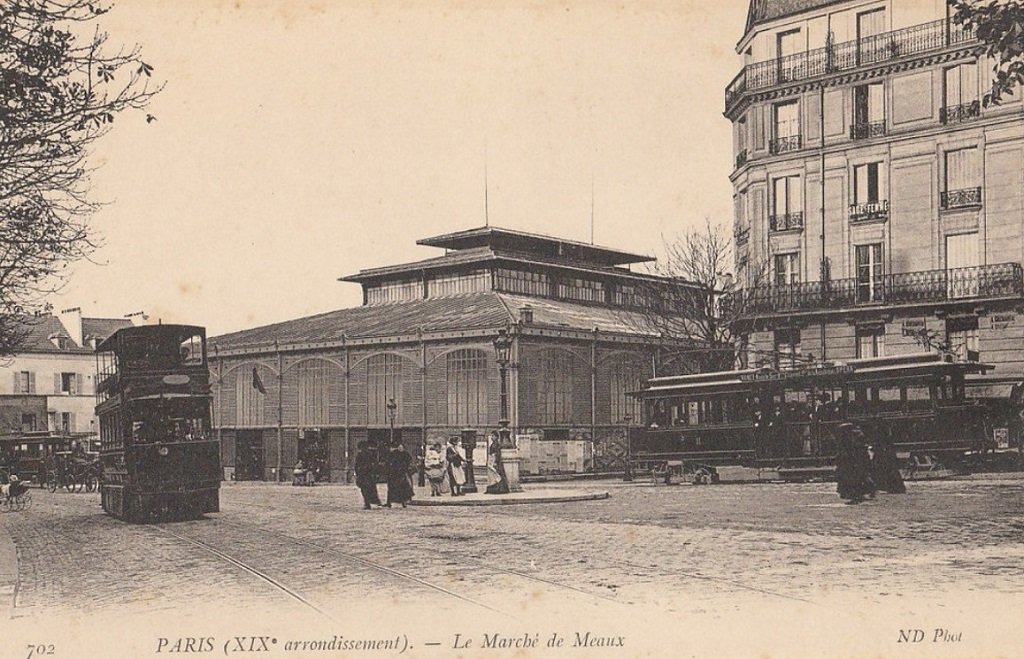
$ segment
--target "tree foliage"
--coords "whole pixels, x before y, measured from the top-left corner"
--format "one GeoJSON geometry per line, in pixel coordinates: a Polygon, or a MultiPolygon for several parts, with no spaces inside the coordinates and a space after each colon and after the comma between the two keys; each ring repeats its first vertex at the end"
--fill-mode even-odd
{"type": "Polygon", "coordinates": [[[145,108],[161,86],[151,83],[152,67],[141,60],[139,47],[112,47],[99,23],[109,8],[84,0],[0,0],[0,356],[17,348],[16,317],[41,309],[45,296],[61,288],[68,264],[89,255],[98,244],[88,222],[99,205],[89,197],[90,167],[88,161],[90,146],[111,129],[116,116],[125,111],[145,108]]]}
{"type": "Polygon", "coordinates": [[[738,356],[746,350],[746,328],[750,327],[750,315],[740,288],[743,282],[751,286],[767,284],[767,268],[759,266],[755,268],[748,266],[742,282],[732,274],[734,263],[733,238],[727,226],[706,221],[704,226],[670,239],[663,239],[663,255],[651,270],[660,280],[647,283],[642,297],[646,302],[639,313],[631,314],[633,329],[639,332],[659,335],[668,345],[661,370],[666,374],[692,373],[728,370],[736,365],[738,356]]]}
{"type": "Polygon", "coordinates": [[[991,91],[985,95],[983,103],[987,105],[997,104],[1017,87],[1024,84],[1024,2],[1017,0],[990,0],[986,2],[978,0],[948,0],[949,4],[955,11],[953,21],[975,32],[980,41],[986,45],[986,54],[994,60],[995,64],[991,91]]]}

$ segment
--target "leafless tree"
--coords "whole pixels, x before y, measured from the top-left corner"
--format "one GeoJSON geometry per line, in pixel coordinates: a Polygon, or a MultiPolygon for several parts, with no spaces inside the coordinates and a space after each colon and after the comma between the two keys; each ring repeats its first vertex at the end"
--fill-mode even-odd
{"type": "Polygon", "coordinates": [[[663,255],[650,270],[659,278],[644,285],[638,308],[628,315],[634,331],[660,336],[670,348],[665,349],[661,367],[665,374],[695,373],[732,369],[747,348],[747,333],[753,318],[753,308],[746,303],[743,287],[756,287],[768,283],[768,270],[763,264],[746,264],[740,277],[734,275],[734,239],[727,226],[706,221],[703,227],[689,231],[674,238],[663,238],[663,255]]]}
{"type": "MultiPolygon", "coordinates": [[[[88,221],[99,205],[89,197],[91,167],[88,162],[90,145],[110,130],[117,115],[128,110],[143,110],[162,86],[151,84],[152,66],[142,61],[139,47],[112,47],[98,23],[109,8],[86,0],[0,0],[0,356],[15,352],[20,341],[19,318],[41,309],[45,299],[65,282],[68,264],[92,254],[98,242],[88,221]]],[[[156,120],[151,114],[144,115],[147,122],[156,120]]]]}

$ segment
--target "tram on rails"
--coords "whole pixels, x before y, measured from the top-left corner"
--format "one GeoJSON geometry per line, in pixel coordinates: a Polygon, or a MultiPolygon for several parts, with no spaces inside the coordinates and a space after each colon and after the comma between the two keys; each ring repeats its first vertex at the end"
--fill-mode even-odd
{"type": "Polygon", "coordinates": [[[179,325],[159,325],[122,328],[97,346],[97,414],[100,426],[101,495],[102,507],[110,515],[127,521],[140,522],[160,519],[197,517],[205,513],[219,511],[219,444],[211,431],[209,374],[207,361],[205,331],[202,327],[179,325]]]}
{"type": "Polygon", "coordinates": [[[847,421],[861,426],[870,441],[889,440],[900,457],[912,461],[923,458],[956,465],[968,454],[985,450],[992,441],[986,428],[987,406],[965,394],[966,378],[992,370],[992,366],[977,362],[953,362],[938,353],[852,360],[848,362],[796,367],[788,370],[754,369],[654,378],[637,394],[643,401],[645,431],[633,447],[634,463],[639,468],[679,464],[685,472],[716,476],[724,465],[773,471],[784,479],[830,475],[837,451],[836,429],[847,421]]]}

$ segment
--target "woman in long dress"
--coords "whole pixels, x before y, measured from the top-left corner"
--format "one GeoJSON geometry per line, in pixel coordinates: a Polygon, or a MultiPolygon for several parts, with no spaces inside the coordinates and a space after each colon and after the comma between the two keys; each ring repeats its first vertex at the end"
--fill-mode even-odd
{"type": "Polygon", "coordinates": [[[431,486],[431,496],[440,496],[442,492],[442,484],[445,476],[444,461],[441,451],[441,446],[438,442],[427,448],[425,456],[424,463],[425,475],[431,486]]]}
{"type": "Polygon", "coordinates": [[[371,509],[371,504],[380,506],[381,503],[377,489],[377,480],[378,466],[375,452],[369,442],[363,441],[357,445],[358,452],[356,456],[354,467],[356,478],[356,483],[362,494],[365,509],[371,509]]]}
{"type": "Polygon", "coordinates": [[[386,507],[391,507],[393,503],[400,503],[404,508],[413,497],[413,490],[410,478],[412,467],[412,457],[401,443],[396,443],[391,447],[387,459],[387,481],[388,489],[386,507]]]}
{"type": "Polygon", "coordinates": [[[452,436],[446,449],[445,460],[445,469],[451,490],[452,496],[459,496],[463,494],[462,487],[466,481],[465,468],[465,452],[461,445],[461,438],[452,436]]]}

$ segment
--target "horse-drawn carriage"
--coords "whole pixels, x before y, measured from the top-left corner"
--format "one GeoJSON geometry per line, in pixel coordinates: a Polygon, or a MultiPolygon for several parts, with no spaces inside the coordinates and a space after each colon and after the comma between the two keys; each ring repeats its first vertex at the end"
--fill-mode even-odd
{"type": "Polygon", "coordinates": [[[46,486],[51,493],[60,488],[64,488],[71,492],[92,492],[97,490],[102,470],[97,456],[91,456],[84,452],[56,451],[48,458],[46,466],[46,486]]]}

